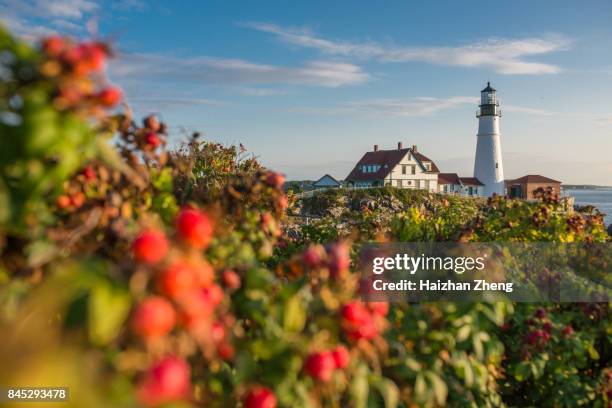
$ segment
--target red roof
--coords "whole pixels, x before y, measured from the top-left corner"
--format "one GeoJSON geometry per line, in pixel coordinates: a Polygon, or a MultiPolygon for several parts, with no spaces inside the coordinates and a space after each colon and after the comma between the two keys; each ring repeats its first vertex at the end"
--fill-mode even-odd
{"type": "Polygon", "coordinates": [[[461,183],[459,176],[455,173],[439,173],[438,176],[438,184],[451,184],[460,185],[461,183]]]}
{"type": "Polygon", "coordinates": [[[527,175],[513,180],[506,180],[507,185],[508,184],[516,184],[537,183],[560,183],[562,182],[558,181],[539,175],[527,175]]]}
{"type": "Polygon", "coordinates": [[[483,186],[484,186],[484,184],[480,182],[477,178],[473,177],[460,177],[460,180],[463,185],[483,186]]]}
{"type": "Polygon", "coordinates": [[[381,180],[388,176],[389,172],[395,167],[408,152],[412,153],[419,163],[431,162],[431,170],[425,173],[439,173],[439,170],[433,161],[424,155],[418,152],[412,152],[411,148],[403,148],[405,149],[382,150],[372,151],[365,153],[347,177],[346,180],[358,181],[381,180]],[[371,173],[363,173],[360,168],[363,165],[380,165],[381,167],[377,172],[371,173]]]}

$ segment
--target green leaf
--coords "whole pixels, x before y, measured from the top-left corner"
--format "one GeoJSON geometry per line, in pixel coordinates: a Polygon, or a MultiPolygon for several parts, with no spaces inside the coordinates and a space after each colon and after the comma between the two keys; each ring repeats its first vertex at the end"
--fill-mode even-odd
{"type": "Polygon", "coordinates": [[[292,332],[296,333],[302,331],[306,322],[306,309],[304,306],[303,301],[300,295],[297,294],[288,299],[285,305],[283,317],[283,326],[287,332],[292,332]]]}
{"type": "Polygon", "coordinates": [[[88,311],[88,326],[90,339],[94,343],[102,345],[111,342],[118,334],[128,314],[131,304],[129,295],[125,292],[114,288],[109,284],[105,282],[100,282],[93,287],[89,298],[88,311]]]}
{"type": "Polygon", "coordinates": [[[516,366],[514,370],[514,376],[517,381],[524,381],[528,379],[532,372],[531,366],[530,362],[526,361],[523,361],[516,366]]]}
{"type": "Polygon", "coordinates": [[[405,363],[408,368],[413,371],[416,372],[420,371],[422,369],[422,365],[416,359],[409,357],[407,359],[406,357],[405,363]]]}
{"type": "Polygon", "coordinates": [[[435,398],[437,405],[441,406],[445,405],[448,392],[448,388],[445,382],[435,373],[430,371],[427,374],[433,389],[435,398]]]}
{"type": "Polygon", "coordinates": [[[597,360],[601,357],[600,356],[598,352],[593,346],[591,343],[588,343],[586,347],[588,353],[591,359],[596,360],[597,360]]]}
{"type": "Polygon", "coordinates": [[[471,327],[468,323],[459,329],[456,337],[459,342],[463,341],[467,339],[471,331],[471,327]]]}
{"type": "Polygon", "coordinates": [[[350,386],[350,391],[351,399],[355,408],[365,408],[367,405],[367,401],[369,390],[367,375],[368,371],[366,365],[360,365],[357,370],[354,376],[350,386]]]}
{"type": "Polygon", "coordinates": [[[534,379],[537,379],[541,377],[544,372],[544,370],[546,366],[546,361],[542,359],[538,359],[534,361],[533,361],[531,365],[531,369],[534,379]]]}
{"type": "Polygon", "coordinates": [[[418,401],[422,401],[426,400],[425,395],[427,391],[427,387],[426,382],[422,374],[418,373],[415,382],[414,391],[418,401]]]}
{"type": "Polygon", "coordinates": [[[272,273],[266,269],[260,268],[255,268],[247,271],[246,278],[245,287],[250,290],[257,289],[266,289],[270,283],[275,279],[272,273]]]}
{"type": "Polygon", "coordinates": [[[378,377],[373,383],[378,390],[382,396],[385,403],[385,408],[394,408],[398,406],[399,400],[399,390],[396,384],[392,381],[386,378],[378,377]]]}

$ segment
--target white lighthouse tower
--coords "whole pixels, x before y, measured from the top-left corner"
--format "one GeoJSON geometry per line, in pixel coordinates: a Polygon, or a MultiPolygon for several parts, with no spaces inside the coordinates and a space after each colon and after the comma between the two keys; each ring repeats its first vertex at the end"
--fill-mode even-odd
{"type": "Polygon", "coordinates": [[[474,176],[484,184],[484,190],[485,196],[490,196],[494,194],[504,195],[504,178],[499,125],[501,115],[495,89],[493,89],[488,81],[486,88],[481,91],[481,100],[478,114],[479,122],[474,170],[474,176]]]}

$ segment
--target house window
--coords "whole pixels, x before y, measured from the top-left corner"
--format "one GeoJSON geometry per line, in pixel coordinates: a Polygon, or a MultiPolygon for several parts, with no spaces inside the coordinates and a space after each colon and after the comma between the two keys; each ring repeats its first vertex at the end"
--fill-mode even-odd
{"type": "Polygon", "coordinates": [[[402,173],[403,175],[407,174],[407,165],[402,165],[402,173]]]}
{"type": "Polygon", "coordinates": [[[427,171],[430,171],[431,169],[431,164],[429,163],[424,163],[424,165],[427,171]]]}
{"type": "Polygon", "coordinates": [[[411,165],[411,174],[413,175],[415,174],[415,170],[416,166],[415,165],[411,165]]]}

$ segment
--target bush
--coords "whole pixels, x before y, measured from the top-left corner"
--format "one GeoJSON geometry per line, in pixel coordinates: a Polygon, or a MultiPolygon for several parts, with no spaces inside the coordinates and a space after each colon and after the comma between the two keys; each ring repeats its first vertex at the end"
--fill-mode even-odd
{"type": "Polygon", "coordinates": [[[552,196],[534,204],[497,198],[487,202],[386,188],[362,191],[331,190],[303,200],[303,212],[317,214],[321,220],[307,225],[285,223],[286,209],[301,204],[283,194],[284,177],[261,166],[240,147],[218,145],[192,137],[179,151],[167,151],[165,125],[152,115],[137,124],[127,110],[113,114],[107,110],[119,102],[119,91],[106,85],[101,68],[111,49],[99,43],[75,43],[60,37],[49,38],[36,50],[0,31],[3,54],[0,130],[4,136],[0,142],[0,230],[0,330],[1,384],[14,385],[38,384],[70,387],[73,406],[190,405],[264,407],[287,406],[396,406],[607,405],[610,400],[609,304],[555,305],[444,303],[405,305],[358,301],[359,275],[351,271],[351,260],[362,243],[373,241],[520,241],[603,242],[607,239],[601,218],[594,214],[566,214],[552,196]]]}

